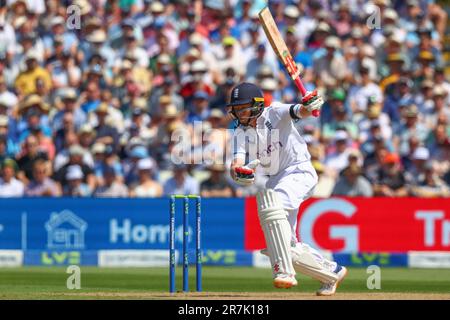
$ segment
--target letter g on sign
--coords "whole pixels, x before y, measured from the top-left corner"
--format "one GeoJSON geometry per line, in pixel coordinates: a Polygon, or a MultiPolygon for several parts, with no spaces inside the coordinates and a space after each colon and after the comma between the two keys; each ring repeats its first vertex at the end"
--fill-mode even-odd
{"type": "MultiPolygon", "coordinates": [[[[313,233],[315,224],[319,217],[330,212],[338,213],[348,219],[352,217],[355,213],[357,208],[351,203],[343,199],[333,198],[331,199],[319,200],[308,207],[303,214],[299,223],[299,235],[303,242],[320,249],[326,249],[319,245],[315,239],[313,233]]],[[[359,233],[358,226],[352,226],[331,226],[329,232],[329,239],[340,239],[344,240],[344,246],[339,252],[358,252],[359,248],[359,233]]]]}

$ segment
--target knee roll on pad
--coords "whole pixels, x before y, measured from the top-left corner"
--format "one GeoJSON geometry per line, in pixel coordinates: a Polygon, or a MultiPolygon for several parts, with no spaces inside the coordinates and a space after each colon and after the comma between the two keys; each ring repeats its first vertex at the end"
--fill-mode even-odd
{"type": "Polygon", "coordinates": [[[287,220],[287,214],[283,207],[283,206],[275,191],[271,189],[267,189],[258,193],[257,196],[258,211],[259,217],[261,222],[276,220],[287,220]]]}

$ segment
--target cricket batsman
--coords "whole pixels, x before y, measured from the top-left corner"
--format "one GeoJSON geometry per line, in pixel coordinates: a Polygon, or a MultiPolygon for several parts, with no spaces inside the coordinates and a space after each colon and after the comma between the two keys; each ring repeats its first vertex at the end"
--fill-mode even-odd
{"type": "Polygon", "coordinates": [[[263,94],[259,87],[253,84],[244,82],[233,88],[229,105],[229,112],[238,124],[233,134],[233,158],[230,169],[231,176],[238,184],[246,186],[254,184],[256,167],[261,168],[268,177],[265,190],[257,194],[258,215],[265,239],[267,248],[261,252],[269,256],[273,273],[273,285],[278,288],[290,288],[297,285],[296,271],[302,273],[320,281],[322,285],[316,293],[321,296],[329,296],[334,294],[339,284],[347,274],[346,268],[324,258],[322,254],[304,243],[298,241],[296,234],[297,217],[300,204],[310,196],[319,179],[311,163],[306,143],[294,126],[292,120],[300,120],[310,116],[316,110],[320,111],[324,101],[317,91],[307,93],[300,104],[291,105],[274,102],[265,108],[263,94]],[[257,151],[252,153],[250,149],[256,146],[257,151]]]}

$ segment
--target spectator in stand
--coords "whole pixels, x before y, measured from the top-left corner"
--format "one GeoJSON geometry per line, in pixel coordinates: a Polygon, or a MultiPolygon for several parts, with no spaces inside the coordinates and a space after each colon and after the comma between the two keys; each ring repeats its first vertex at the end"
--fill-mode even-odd
{"type": "Polygon", "coordinates": [[[402,119],[402,115],[400,112],[400,106],[404,105],[408,106],[413,104],[413,96],[411,92],[413,85],[412,80],[405,77],[401,77],[398,82],[393,85],[392,92],[388,92],[387,96],[384,102],[383,112],[384,112],[390,117],[391,121],[394,125],[398,125],[402,119]]]}
{"type": "Polygon", "coordinates": [[[107,145],[105,149],[105,157],[104,161],[106,165],[115,168],[116,172],[117,179],[120,181],[123,181],[123,167],[120,161],[119,157],[111,145],[107,145]]]}
{"type": "Polygon", "coordinates": [[[132,148],[129,152],[128,159],[124,162],[123,166],[125,182],[126,186],[130,186],[134,185],[138,182],[139,178],[137,164],[141,159],[148,158],[149,154],[146,147],[142,145],[137,145],[132,148]]]}
{"type": "Polygon", "coordinates": [[[116,173],[113,167],[108,166],[103,169],[103,182],[95,191],[93,195],[94,197],[107,198],[117,198],[128,197],[129,193],[128,192],[128,188],[122,183],[116,179],[116,173]]]}
{"type": "MultiPolygon", "coordinates": [[[[445,69],[442,66],[438,66],[434,71],[434,77],[433,79],[436,86],[442,87],[446,91],[447,103],[448,104],[450,104],[450,80],[446,77],[445,73],[445,69]]],[[[0,92],[2,92],[1,85],[0,87],[0,92]]]]}
{"type": "Polygon", "coordinates": [[[336,32],[339,37],[346,37],[350,34],[352,27],[352,17],[350,11],[350,9],[348,5],[344,3],[343,3],[338,7],[337,12],[337,18],[334,23],[333,26],[335,28],[336,32]]]}
{"type": "Polygon", "coordinates": [[[400,161],[400,157],[394,153],[388,153],[383,160],[383,165],[378,171],[377,177],[373,187],[374,196],[395,197],[402,197],[408,195],[407,182],[403,173],[400,161]]]}
{"type": "Polygon", "coordinates": [[[418,92],[415,96],[415,98],[414,103],[418,106],[420,113],[425,114],[429,113],[433,108],[434,105],[433,100],[433,91],[434,85],[435,85],[433,81],[428,79],[426,79],[421,83],[420,88],[420,92],[418,92]]]}
{"type": "Polygon", "coordinates": [[[370,97],[366,105],[366,109],[364,117],[358,122],[359,140],[362,144],[371,136],[377,135],[381,135],[385,140],[389,141],[392,137],[392,129],[390,123],[389,117],[384,113],[382,113],[382,108],[381,103],[375,100],[375,97],[370,97]]]}
{"type": "Polygon", "coordinates": [[[157,133],[152,145],[153,149],[152,156],[160,163],[165,162],[162,160],[168,158],[164,158],[168,153],[173,138],[182,137],[188,137],[190,134],[190,127],[184,121],[182,116],[184,116],[177,113],[176,107],[172,104],[171,104],[166,107],[164,112],[159,126],[157,130],[157,133]],[[172,134],[176,129],[176,136],[172,138],[172,134]]]}
{"type": "Polygon", "coordinates": [[[115,172],[115,177],[118,183],[123,183],[124,179],[122,166],[117,156],[114,152],[113,148],[109,144],[107,146],[100,142],[98,142],[93,145],[91,152],[95,155],[94,168],[94,173],[96,177],[96,182],[99,186],[103,185],[104,181],[104,170],[110,167],[114,168],[115,172]]]}
{"type": "Polygon", "coordinates": [[[57,112],[54,116],[52,120],[53,124],[53,130],[56,131],[64,128],[64,116],[67,114],[71,114],[73,118],[73,122],[76,129],[78,129],[84,124],[86,124],[87,118],[85,112],[81,109],[77,103],[77,94],[75,90],[71,88],[66,88],[61,94],[61,110],[57,112]]]}
{"type": "Polygon", "coordinates": [[[175,91],[174,83],[175,82],[171,79],[166,78],[160,87],[154,88],[151,93],[149,105],[149,112],[152,117],[157,114],[161,114],[162,110],[161,109],[161,104],[165,103],[166,105],[170,104],[174,104],[178,111],[181,112],[184,110],[184,101],[182,97],[175,91]]]}
{"type": "Polygon", "coordinates": [[[427,112],[423,112],[424,118],[424,123],[428,129],[432,130],[437,126],[440,119],[443,118],[445,119],[446,123],[450,123],[450,111],[449,104],[447,101],[447,93],[445,89],[441,86],[437,86],[433,88],[432,95],[432,106],[427,112]]]}
{"type": "Polygon", "coordinates": [[[67,183],[63,188],[63,195],[73,197],[87,197],[91,195],[91,190],[87,184],[83,182],[84,175],[82,170],[79,165],[72,165],[68,167],[67,172],[65,176],[67,183]]]}
{"type": "Polygon", "coordinates": [[[280,93],[278,89],[279,84],[278,84],[277,80],[276,80],[272,78],[266,78],[262,80],[260,84],[259,84],[262,91],[263,92],[264,102],[266,106],[271,105],[273,101],[280,101],[281,97],[280,93]]]}
{"type": "Polygon", "coordinates": [[[438,125],[430,134],[426,142],[426,146],[432,156],[432,160],[436,163],[435,168],[438,174],[441,176],[450,168],[450,137],[445,125],[438,125]]]}
{"type": "Polygon", "coordinates": [[[327,171],[331,176],[336,177],[338,173],[342,170],[347,166],[348,166],[348,162],[349,156],[354,150],[351,146],[351,139],[346,131],[340,130],[336,132],[334,138],[335,144],[335,148],[334,152],[328,154],[325,160],[325,166],[327,167],[327,171]]]}
{"type": "Polygon", "coordinates": [[[128,53],[132,53],[135,57],[137,61],[136,61],[139,67],[144,67],[144,68],[148,66],[148,59],[147,54],[143,48],[138,45],[138,40],[134,34],[131,34],[125,37],[125,46],[118,52],[118,56],[123,59],[126,55],[128,53]]]}
{"type": "Polygon", "coordinates": [[[83,182],[89,186],[90,190],[94,190],[96,185],[96,181],[94,173],[92,168],[84,163],[83,158],[86,151],[81,146],[77,144],[78,145],[72,145],[69,149],[69,158],[68,162],[55,172],[53,176],[55,180],[63,186],[67,185],[68,181],[66,177],[70,166],[76,165],[80,166],[83,173],[83,182]]]}
{"type": "MultiPolygon", "coordinates": [[[[225,36],[222,41],[223,50],[219,50],[220,54],[217,58],[217,64],[215,67],[219,70],[217,70],[220,75],[223,75],[228,68],[234,69],[241,78],[245,75],[246,60],[245,62],[242,52],[241,46],[235,38],[231,36],[225,36]]],[[[218,81],[223,81],[223,79],[218,79],[218,81]]]]}
{"type": "Polygon", "coordinates": [[[379,86],[370,76],[368,67],[364,65],[360,67],[359,72],[361,76],[361,81],[360,85],[356,85],[350,90],[348,99],[353,112],[366,112],[367,108],[370,103],[382,103],[383,95],[379,86]]]}
{"type": "Polygon", "coordinates": [[[185,106],[189,109],[192,101],[193,94],[197,91],[202,91],[206,92],[209,96],[213,96],[214,92],[212,87],[207,83],[205,78],[208,71],[208,68],[205,62],[201,60],[197,60],[192,63],[189,74],[190,78],[187,82],[180,90],[180,94],[183,98],[185,102],[185,106]]]}
{"type": "Polygon", "coordinates": [[[15,89],[21,97],[31,94],[36,93],[37,91],[36,83],[37,79],[41,79],[43,82],[46,89],[51,89],[52,85],[51,77],[48,71],[40,66],[38,60],[39,58],[36,53],[37,52],[29,51],[26,56],[26,69],[17,76],[15,83],[15,89]]]}
{"type": "Polygon", "coordinates": [[[4,135],[0,135],[0,163],[4,162],[2,161],[4,160],[10,157],[10,156],[7,151],[7,137],[4,135]]]}
{"type": "Polygon", "coordinates": [[[222,164],[213,164],[208,167],[208,171],[210,172],[210,177],[206,180],[201,183],[200,188],[200,195],[203,197],[232,197],[232,190],[225,178],[224,173],[225,175],[225,166],[222,164]]]}
{"type": "Polygon", "coordinates": [[[39,145],[39,149],[43,152],[48,155],[49,160],[53,160],[55,156],[55,147],[51,138],[46,136],[43,132],[43,128],[38,124],[34,124],[29,126],[29,131],[30,135],[32,135],[36,137],[39,145]]]}
{"type": "MultiPolygon", "coordinates": [[[[171,55],[166,53],[162,53],[150,59],[151,70],[154,74],[151,85],[153,87],[157,87],[161,86],[165,78],[172,78],[173,72],[173,68],[172,64],[175,62],[171,60],[171,55]]],[[[166,39],[163,35],[160,39],[166,39]]]]}
{"type": "Polygon", "coordinates": [[[326,38],[324,44],[324,51],[316,54],[320,56],[314,59],[313,65],[313,69],[317,79],[318,85],[332,86],[337,84],[337,82],[342,81],[347,74],[347,65],[345,59],[339,51],[341,46],[341,42],[339,38],[331,35],[326,38]]]}
{"type": "Polygon", "coordinates": [[[248,63],[246,67],[246,71],[245,78],[249,81],[254,81],[261,66],[264,65],[268,65],[271,67],[272,71],[276,73],[278,70],[278,65],[273,62],[269,56],[268,58],[267,52],[266,45],[262,43],[257,45],[256,57],[255,55],[248,63]]]}
{"type": "Polygon", "coordinates": [[[450,190],[448,186],[443,180],[439,178],[431,162],[427,162],[424,166],[424,172],[419,178],[416,183],[412,186],[411,191],[412,195],[418,197],[430,198],[443,197],[448,197],[450,194],[450,190]]]}
{"type": "Polygon", "coordinates": [[[62,195],[61,189],[60,185],[50,178],[50,167],[48,162],[44,160],[38,159],[33,165],[33,177],[29,184],[25,187],[25,196],[30,197],[58,197],[62,195]]]}
{"type": "Polygon", "coordinates": [[[445,182],[447,186],[450,186],[450,169],[444,174],[443,179],[444,183],[445,182]]]}
{"type": "Polygon", "coordinates": [[[187,122],[190,124],[194,124],[195,121],[203,121],[207,119],[209,117],[210,111],[208,107],[209,105],[209,96],[206,92],[202,91],[198,91],[194,94],[193,99],[193,103],[192,110],[189,114],[187,118],[187,122]]]}
{"type": "Polygon", "coordinates": [[[75,34],[69,31],[65,31],[66,20],[61,16],[55,16],[50,19],[49,24],[51,29],[49,34],[43,39],[45,47],[45,58],[49,58],[53,53],[55,46],[55,42],[57,39],[61,39],[64,51],[72,53],[75,53],[78,45],[78,40],[75,34]]]}
{"type": "MultiPolygon", "coordinates": [[[[380,73],[383,77],[379,84],[381,89],[387,98],[394,96],[398,94],[398,84],[406,68],[407,70],[407,63],[404,61],[408,58],[404,54],[399,52],[402,50],[401,45],[401,41],[397,38],[390,37],[387,41],[385,48],[380,48],[377,50],[383,50],[382,53],[378,52],[379,66],[380,73]],[[388,47],[393,46],[392,50],[388,47]],[[381,63],[385,61],[385,64],[381,63]]],[[[386,109],[387,105],[385,103],[385,107],[384,111],[390,115],[392,121],[397,121],[399,116],[395,111],[395,109],[386,109]],[[393,111],[392,115],[389,111],[393,111]]],[[[403,96],[400,92],[400,96],[396,96],[399,99],[403,98],[408,100],[408,95],[403,96]]],[[[392,29],[387,28],[384,30],[392,36],[392,29]]],[[[407,94],[409,90],[401,90],[406,92],[407,94]]],[[[407,102],[411,104],[411,101],[407,102]]],[[[385,102],[387,102],[386,98],[385,102]]]]}
{"type": "Polygon", "coordinates": [[[61,128],[56,131],[54,135],[55,148],[57,153],[61,151],[64,147],[65,142],[67,138],[67,136],[71,134],[76,135],[75,130],[76,132],[73,119],[73,114],[71,113],[65,113],[62,119],[61,128]]]}
{"type": "Polygon", "coordinates": [[[409,146],[408,142],[411,136],[417,137],[420,142],[423,143],[428,135],[428,130],[419,120],[419,112],[417,106],[412,104],[412,105],[407,106],[403,113],[403,118],[402,122],[397,129],[393,141],[395,148],[398,149],[401,155],[406,155],[409,151],[409,146]]]}
{"type": "Polygon", "coordinates": [[[433,43],[432,39],[432,30],[426,27],[418,28],[417,33],[420,39],[418,45],[411,49],[411,57],[412,61],[416,61],[415,72],[414,76],[425,76],[431,73],[436,66],[442,66],[442,59],[440,51],[433,43]]]}
{"type": "Polygon", "coordinates": [[[9,119],[9,117],[5,115],[0,115],[0,139],[4,144],[4,148],[5,149],[0,152],[0,161],[2,156],[7,157],[14,157],[15,153],[16,155],[20,149],[20,147],[14,137],[14,135],[9,128],[11,125],[9,119]]]}
{"type": "MultiPolygon", "coordinates": [[[[7,113],[8,108],[9,110],[15,107],[18,103],[18,99],[15,93],[9,90],[6,80],[4,75],[0,75],[0,115],[6,115],[7,113]]],[[[0,62],[0,71],[1,69],[1,60],[0,62]]]]}
{"type": "Polygon", "coordinates": [[[198,181],[188,174],[187,170],[187,166],[184,164],[175,164],[173,170],[174,173],[172,178],[168,179],[164,185],[164,195],[179,194],[190,194],[199,195],[199,185],[198,181]]]}
{"type": "Polygon", "coordinates": [[[79,143],[81,147],[87,150],[92,146],[95,140],[95,136],[96,134],[94,130],[90,124],[85,124],[80,127],[80,128],[78,132],[78,137],[79,143]]]}
{"type": "Polygon", "coordinates": [[[33,171],[34,163],[39,160],[48,160],[48,155],[45,153],[39,150],[38,140],[35,136],[31,135],[26,138],[26,139],[23,145],[22,150],[17,162],[19,167],[18,177],[26,186],[33,177],[33,171]]]}
{"type": "Polygon", "coordinates": [[[315,160],[312,163],[312,164],[318,175],[318,182],[314,189],[313,196],[313,197],[318,198],[326,198],[330,197],[334,188],[336,180],[325,173],[325,167],[319,161],[315,160]]]}
{"type": "Polygon", "coordinates": [[[95,113],[97,120],[97,126],[95,127],[96,135],[96,142],[100,142],[106,145],[111,145],[116,152],[118,150],[119,142],[119,134],[116,128],[108,123],[107,119],[109,112],[109,106],[105,103],[101,103],[96,110],[95,113]]]}
{"type": "Polygon", "coordinates": [[[1,165],[0,188],[0,198],[21,197],[24,195],[24,184],[19,180],[15,178],[15,174],[18,169],[17,163],[12,159],[7,158],[2,161],[1,165]]]}
{"type": "Polygon", "coordinates": [[[337,131],[341,129],[345,129],[352,139],[356,139],[358,136],[358,127],[354,122],[349,119],[347,110],[345,104],[344,104],[346,96],[344,89],[338,88],[332,91],[328,102],[331,113],[331,118],[327,121],[323,123],[322,135],[324,139],[329,139],[333,138],[337,131]]]}
{"type": "Polygon", "coordinates": [[[430,159],[430,153],[428,149],[422,146],[418,146],[412,154],[410,160],[412,164],[410,168],[407,173],[407,178],[411,183],[416,184],[422,179],[425,173],[426,165],[430,159]]]}
{"type": "Polygon", "coordinates": [[[372,188],[368,180],[362,175],[362,171],[360,167],[356,165],[351,165],[343,170],[340,177],[337,181],[332,193],[333,197],[338,195],[343,196],[358,197],[371,197],[373,194],[372,188]]]}
{"type": "Polygon", "coordinates": [[[225,159],[226,155],[227,145],[229,145],[229,133],[226,129],[226,124],[225,114],[219,109],[212,109],[210,115],[207,122],[211,125],[211,129],[204,132],[203,139],[203,159],[209,159],[217,163],[219,159],[225,159]]]}
{"type": "Polygon", "coordinates": [[[152,175],[152,171],[154,167],[154,161],[150,158],[145,158],[138,161],[137,166],[139,178],[139,182],[136,187],[133,188],[130,192],[130,197],[161,197],[163,194],[163,189],[161,185],[157,181],[153,180],[152,175]]]}
{"type": "Polygon", "coordinates": [[[32,94],[25,97],[22,102],[19,106],[19,123],[17,124],[17,128],[19,136],[19,142],[23,142],[26,137],[30,134],[32,127],[41,127],[43,134],[47,137],[52,137],[52,131],[48,124],[48,120],[49,106],[42,99],[38,94],[32,94]]]}
{"type": "Polygon", "coordinates": [[[145,111],[142,107],[135,106],[132,111],[131,119],[130,124],[126,130],[126,131],[122,136],[122,138],[126,137],[128,141],[133,137],[139,137],[143,140],[146,145],[150,144],[156,133],[156,130],[149,128],[149,123],[150,121],[145,111]]]}
{"type": "Polygon", "coordinates": [[[86,114],[90,112],[95,110],[99,105],[101,102],[100,98],[101,96],[99,85],[94,82],[89,82],[86,87],[85,91],[81,93],[80,98],[80,107],[82,111],[86,114]]]}
{"type": "MultiPolygon", "coordinates": [[[[58,152],[53,162],[53,167],[54,171],[56,171],[69,162],[70,154],[70,148],[75,145],[79,145],[79,140],[77,134],[74,132],[70,132],[66,134],[64,144],[64,148],[58,152]]],[[[93,156],[88,152],[84,152],[83,157],[83,163],[91,167],[94,165],[93,156]]]]}

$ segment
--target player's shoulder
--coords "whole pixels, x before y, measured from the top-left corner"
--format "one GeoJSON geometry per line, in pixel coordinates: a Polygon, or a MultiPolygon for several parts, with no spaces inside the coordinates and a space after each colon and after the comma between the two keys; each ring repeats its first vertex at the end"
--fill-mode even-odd
{"type": "Polygon", "coordinates": [[[276,101],[274,102],[273,102],[266,108],[270,108],[276,111],[280,109],[285,109],[291,107],[293,105],[295,105],[295,103],[286,103],[276,101]]]}
{"type": "Polygon", "coordinates": [[[267,116],[271,117],[275,116],[277,117],[281,117],[285,114],[289,112],[289,108],[294,104],[288,104],[280,102],[272,102],[269,106],[265,108],[267,116]]]}
{"type": "Polygon", "coordinates": [[[276,109],[282,107],[290,106],[292,104],[288,104],[277,101],[275,101],[271,103],[267,108],[268,109],[276,109]]]}

